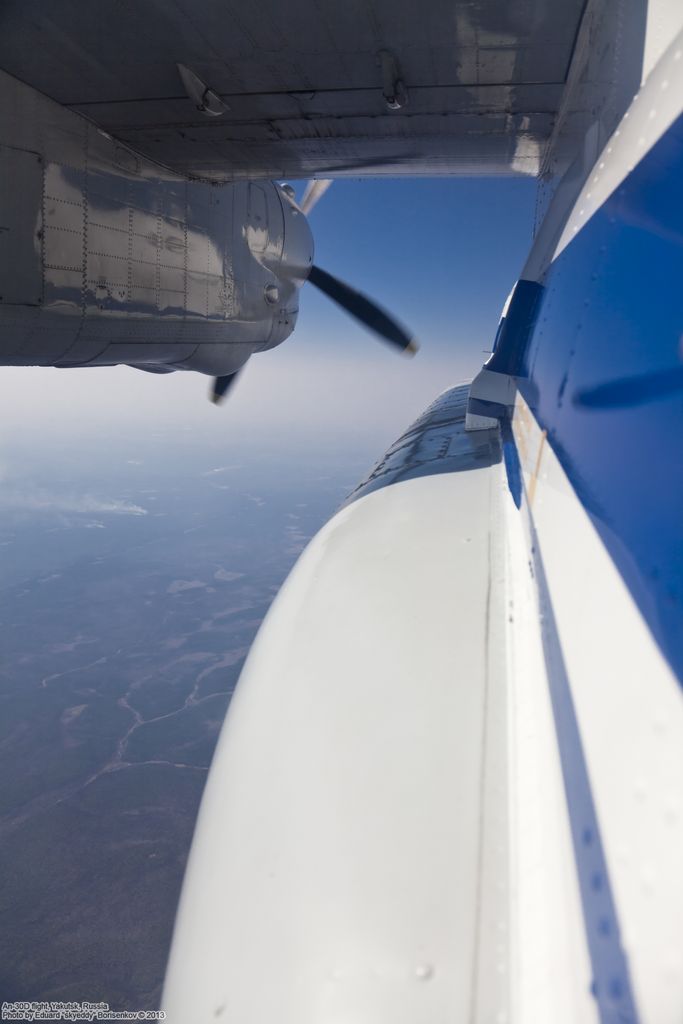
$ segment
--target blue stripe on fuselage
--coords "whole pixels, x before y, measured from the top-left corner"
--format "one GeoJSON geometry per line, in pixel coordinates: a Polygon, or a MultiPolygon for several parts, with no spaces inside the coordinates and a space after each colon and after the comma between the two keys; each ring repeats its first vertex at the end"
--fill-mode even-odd
{"type": "Polygon", "coordinates": [[[580,732],[571,690],[557,631],[552,603],[537,539],[532,525],[532,553],[534,573],[538,588],[544,653],[566,798],[586,935],[592,970],[592,994],[596,1001],[601,1024],[637,1024],[639,1019],[632,988],[628,963],[621,941],[619,921],[608,870],[580,732]]]}
{"type": "Polygon", "coordinates": [[[552,265],[546,280],[545,294],[525,359],[525,376],[519,380],[519,388],[549,440],[666,657],[683,683],[683,472],[681,465],[683,426],[683,121],[681,117],[594,215],[552,265]]]}

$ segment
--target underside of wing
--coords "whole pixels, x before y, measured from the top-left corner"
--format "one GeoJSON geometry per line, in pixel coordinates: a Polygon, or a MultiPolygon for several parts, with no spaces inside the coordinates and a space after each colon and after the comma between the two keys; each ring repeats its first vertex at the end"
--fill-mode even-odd
{"type": "Polygon", "coordinates": [[[0,67],[63,105],[84,115],[143,154],[178,171],[224,180],[246,177],[305,177],[315,174],[378,173],[401,174],[504,173],[537,174],[560,107],[580,32],[585,0],[475,0],[434,0],[421,5],[404,0],[352,0],[348,3],[264,0],[257,4],[182,0],[168,5],[146,0],[133,4],[106,0],[90,6],[67,0],[54,9],[36,0],[12,1],[0,13],[0,67]]]}

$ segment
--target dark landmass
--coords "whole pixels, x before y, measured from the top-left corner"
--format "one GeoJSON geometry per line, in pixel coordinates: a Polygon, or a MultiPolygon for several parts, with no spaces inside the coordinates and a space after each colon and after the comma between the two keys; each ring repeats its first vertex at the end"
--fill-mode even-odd
{"type": "Polygon", "coordinates": [[[0,492],[0,624],[3,639],[0,683],[0,999],[105,1001],[114,1009],[152,1009],[158,1005],[178,897],[200,797],[220,727],[253,637],[286,573],[309,538],[333,510],[354,480],[348,467],[331,477],[312,465],[295,468],[261,462],[259,469],[222,466],[205,453],[184,460],[152,456],[138,444],[133,461],[110,452],[110,467],[85,454],[35,466],[33,478],[24,460],[18,496],[16,481],[0,492]]]}

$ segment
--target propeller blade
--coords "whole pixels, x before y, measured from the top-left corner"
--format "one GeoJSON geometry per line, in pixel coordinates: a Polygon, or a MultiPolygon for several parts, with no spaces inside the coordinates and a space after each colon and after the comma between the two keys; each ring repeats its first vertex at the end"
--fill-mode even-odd
{"type": "Polygon", "coordinates": [[[395,346],[408,355],[414,355],[420,346],[410,333],[373,301],[329,273],[314,265],[311,269],[308,280],[344,309],[348,313],[384,340],[395,346]]]}
{"type": "Polygon", "coordinates": [[[217,405],[221,404],[232,387],[240,371],[237,371],[231,374],[220,376],[214,378],[210,395],[210,400],[217,405]]]}
{"type": "Polygon", "coordinates": [[[299,206],[304,215],[308,215],[333,182],[332,179],[311,179],[307,184],[303,197],[299,206]]]}

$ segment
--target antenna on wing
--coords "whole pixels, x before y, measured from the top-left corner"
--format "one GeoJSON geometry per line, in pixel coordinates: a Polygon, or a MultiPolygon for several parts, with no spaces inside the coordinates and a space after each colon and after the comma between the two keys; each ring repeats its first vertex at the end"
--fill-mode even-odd
{"type": "Polygon", "coordinates": [[[230,109],[216,91],[211,88],[191,69],[177,62],[176,66],[182,82],[188,96],[194,103],[197,110],[209,117],[218,117],[230,109]]]}

